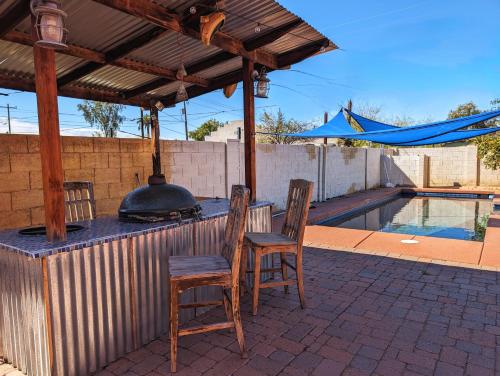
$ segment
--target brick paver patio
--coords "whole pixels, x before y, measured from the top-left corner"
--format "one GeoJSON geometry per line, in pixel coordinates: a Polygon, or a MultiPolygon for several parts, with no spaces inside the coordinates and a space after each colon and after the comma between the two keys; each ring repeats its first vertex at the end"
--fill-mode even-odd
{"type": "MultiPolygon", "coordinates": [[[[243,300],[244,326],[249,353],[248,359],[240,359],[233,332],[220,332],[180,338],[178,375],[370,375],[500,375],[500,288],[499,273],[375,256],[307,248],[305,255],[306,292],[308,300],[308,309],[300,310],[295,288],[287,295],[280,289],[262,291],[258,317],[250,316],[249,295],[243,300]]],[[[156,376],[169,374],[169,342],[166,336],[113,363],[98,375],[104,376],[121,375],[141,375],[156,376]]],[[[199,319],[205,323],[223,316],[223,308],[217,308],[199,319]]]]}

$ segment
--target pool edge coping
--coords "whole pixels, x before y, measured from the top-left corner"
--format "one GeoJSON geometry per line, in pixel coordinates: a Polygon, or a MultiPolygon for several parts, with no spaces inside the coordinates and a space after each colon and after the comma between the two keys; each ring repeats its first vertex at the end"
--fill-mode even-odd
{"type": "MultiPolygon", "coordinates": [[[[454,260],[434,259],[397,253],[388,251],[386,252],[374,251],[356,248],[372,235],[374,231],[353,247],[345,247],[332,244],[310,242],[304,243],[304,246],[333,250],[365,254],[373,254],[381,256],[420,262],[434,263],[443,265],[473,268],[483,270],[500,271],[500,251],[498,257],[498,262],[488,263],[483,264],[484,255],[485,249],[488,253],[488,257],[492,257],[489,253],[491,247],[485,243],[489,233],[500,233],[500,228],[489,224],[494,220],[500,219],[500,215],[494,213],[496,202],[500,201],[500,195],[492,190],[474,190],[450,188],[424,188],[402,187],[396,187],[382,196],[367,203],[367,204],[349,208],[347,210],[338,212],[329,216],[327,211],[314,220],[308,219],[308,226],[320,226],[328,220],[333,218],[340,219],[374,207],[383,203],[402,193],[451,193],[483,195],[493,195],[493,210],[490,215],[485,233],[484,239],[481,243],[481,248],[477,264],[459,262],[454,260]]],[[[455,241],[467,243],[468,240],[452,239],[455,241]]],[[[421,236],[432,242],[433,237],[421,236]]],[[[353,231],[367,231],[365,230],[349,229],[353,231]]]]}

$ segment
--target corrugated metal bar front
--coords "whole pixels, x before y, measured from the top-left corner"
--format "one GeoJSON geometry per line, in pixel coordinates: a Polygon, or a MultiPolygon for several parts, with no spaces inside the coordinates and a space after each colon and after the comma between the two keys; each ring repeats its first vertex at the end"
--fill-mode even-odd
{"type": "MultiPolygon", "coordinates": [[[[178,227],[144,234],[79,250],[47,257],[47,264],[50,301],[55,374],[59,376],[87,375],[100,369],[118,358],[168,332],[169,315],[168,296],[168,277],[167,260],[170,255],[219,254],[227,216],[217,218],[183,225],[178,227]]],[[[271,231],[270,206],[250,210],[247,231],[271,231]]],[[[206,292],[192,290],[184,292],[181,302],[207,300],[206,292]]],[[[192,309],[182,311],[181,322],[195,317],[196,312],[192,309]]],[[[217,297],[221,298],[219,289],[217,297]]]]}
{"type": "MultiPolygon", "coordinates": [[[[138,347],[148,343],[168,331],[169,319],[169,293],[167,260],[170,255],[193,255],[193,224],[187,224],[176,228],[152,233],[133,238],[135,281],[133,282],[135,298],[138,347]]],[[[186,321],[194,317],[193,312],[183,310],[181,320],[186,321]]]]}
{"type": "Polygon", "coordinates": [[[56,375],[62,376],[79,375],[88,375],[128,352],[133,350],[132,333],[131,303],[129,255],[129,239],[124,239],[84,249],[47,257],[52,321],[52,334],[54,354],[54,367],[56,375]]]}
{"type": "Polygon", "coordinates": [[[45,309],[43,297],[42,260],[31,258],[0,249],[0,355],[6,362],[11,363],[20,370],[28,375],[41,376],[49,375],[49,359],[46,332],[45,309]]]}

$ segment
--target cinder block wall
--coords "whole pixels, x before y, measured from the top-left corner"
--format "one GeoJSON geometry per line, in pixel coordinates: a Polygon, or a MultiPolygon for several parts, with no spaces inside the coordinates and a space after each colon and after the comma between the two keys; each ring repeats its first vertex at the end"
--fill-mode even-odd
{"type": "Polygon", "coordinates": [[[257,194],[257,198],[273,202],[277,207],[282,208],[286,207],[286,202],[290,179],[305,179],[313,182],[314,186],[313,201],[317,196],[317,191],[320,178],[319,174],[320,148],[313,145],[287,145],[265,144],[256,144],[257,194]]]}
{"type": "MultiPolygon", "coordinates": [[[[325,185],[325,193],[324,198],[329,198],[355,192],[365,189],[367,183],[366,166],[367,149],[361,148],[345,148],[333,146],[326,146],[325,185]]],[[[380,164],[380,159],[375,163],[380,164]]]]}
{"type": "MultiPolygon", "coordinates": [[[[151,146],[149,140],[92,138],[78,137],[62,137],[62,154],[65,181],[86,180],[94,182],[97,215],[115,214],[124,195],[137,187],[146,183],[148,176],[152,173],[151,146]]],[[[16,135],[0,135],[0,228],[12,228],[44,223],[43,198],[38,136],[16,135]]],[[[226,197],[225,180],[225,143],[190,142],[184,141],[161,141],[162,151],[161,157],[162,169],[168,181],[185,186],[196,196],[216,197],[226,197]]]]}
{"type": "MultiPolygon", "coordinates": [[[[477,148],[474,146],[462,146],[460,147],[413,148],[404,148],[391,151],[394,156],[404,157],[419,156],[423,155],[427,156],[429,161],[428,180],[429,186],[434,187],[459,185],[464,186],[474,186],[478,185],[479,172],[478,167],[477,148]]],[[[411,180],[411,172],[407,170],[404,158],[395,158],[396,166],[398,166],[403,173],[408,172],[411,180]],[[402,161],[402,164],[398,164],[398,160],[402,161]]],[[[498,172],[493,172],[494,175],[498,176],[498,172]]]]}
{"type": "MultiPolygon", "coordinates": [[[[391,182],[402,185],[423,185],[428,176],[432,185],[451,185],[457,181],[464,185],[474,185],[474,180],[484,185],[500,186],[500,172],[485,169],[477,160],[475,147],[400,149],[396,152],[388,149],[341,148],[333,146],[313,145],[279,145],[257,144],[257,199],[273,201],[278,208],[284,208],[290,178],[303,178],[315,182],[313,200],[328,198],[375,187],[386,182],[384,165],[379,162],[383,153],[396,153],[390,174],[391,182]],[[428,173],[423,164],[427,157],[431,167],[428,173]]],[[[149,140],[70,137],[62,137],[63,166],[65,181],[88,180],[94,183],[98,216],[115,214],[124,195],[140,185],[146,184],[148,176],[152,173],[151,146],[149,140]]],[[[227,197],[231,185],[244,183],[245,177],[244,162],[244,144],[230,140],[226,143],[182,141],[161,141],[162,152],[161,156],[162,168],[168,182],[184,186],[197,196],[206,197],[227,197]]],[[[16,135],[0,135],[0,228],[11,228],[44,223],[42,183],[38,136],[16,135]]]]}

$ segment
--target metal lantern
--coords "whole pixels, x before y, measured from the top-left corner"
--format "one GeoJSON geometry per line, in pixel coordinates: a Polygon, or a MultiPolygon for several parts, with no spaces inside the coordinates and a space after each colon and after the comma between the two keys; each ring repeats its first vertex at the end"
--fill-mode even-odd
{"type": "Polygon", "coordinates": [[[158,100],[155,104],[155,106],[158,110],[159,111],[163,111],[165,108],[165,106],[162,101],[158,100]]]}
{"type": "Polygon", "coordinates": [[[67,30],[65,27],[65,19],[68,15],[61,8],[60,2],[56,0],[32,0],[30,5],[33,14],[36,20],[35,24],[37,36],[37,41],[34,43],[42,47],[56,49],[60,49],[67,48],[66,42],[67,34],[67,30]]]}
{"type": "Polygon", "coordinates": [[[268,98],[268,94],[270,89],[269,82],[270,84],[270,80],[267,76],[267,74],[264,68],[263,68],[260,74],[256,77],[255,82],[255,97],[262,98],[268,98]]]}

